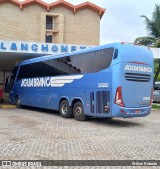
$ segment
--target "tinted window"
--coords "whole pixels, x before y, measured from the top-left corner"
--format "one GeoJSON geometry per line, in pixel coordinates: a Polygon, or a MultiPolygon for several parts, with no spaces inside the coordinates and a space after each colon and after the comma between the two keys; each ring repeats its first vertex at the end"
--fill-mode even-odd
{"type": "Polygon", "coordinates": [[[114,59],[118,58],[118,49],[115,49],[114,55],[113,59],[114,59]]]}
{"type": "Polygon", "coordinates": [[[80,70],[78,69],[77,68],[72,62],[70,57],[64,57],[66,58],[62,58],[51,60],[45,62],[43,63],[47,65],[46,66],[50,68],[51,72],[52,70],[54,71],[50,74],[55,75],[59,75],[74,74],[80,74],[80,70]]]}
{"type": "Polygon", "coordinates": [[[64,62],[57,60],[49,60],[49,61],[34,63],[35,64],[30,64],[21,66],[18,76],[17,81],[24,78],[40,77],[49,76],[67,75],[68,74],[80,74],[79,70],[76,69],[76,68],[69,64],[67,64],[64,62]]]}
{"type": "Polygon", "coordinates": [[[111,63],[114,51],[114,48],[110,48],[106,49],[100,50],[80,54],[73,56],[68,56],[61,58],[50,60],[45,61],[43,62],[39,62],[31,64],[21,66],[18,76],[17,80],[19,80],[25,78],[37,77],[50,76],[66,75],[73,74],[79,74],[92,73],[100,71],[105,69],[109,67],[111,63]]]}
{"type": "Polygon", "coordinates": [[[105,69],[109,67],[111,63],[113,55],[114,49],[115,48],[109,48],[107,49],[99,50],[92,52],[84,53],[74,56],[71,57],[72,65],[73,65],[78,69],[79,69],[82,74],[85,73],[92,73],[100,71],[105,69]]]}
{"type": "Polygon", "coordinates": [[[110,48],[108,49],[107,49],[95,52],[95,71],[93,72],[97,72],[107,68],[111,65],[113,55],[114,51],[114,48],[110,48]]]}
{"type": "Polygon", "coordinates": [[[24,65],[20,67],[19,74],[18,73],[17,81],[21,79],[26,78],[34,77],[35,75],[35,69],[34,64],[27,64],[29,65],[24,65]]]}
{"type": "Polygon", "coordinates": [[[77,62],[75,66],[79,69],[80,69],[80,70],[82,74],[85,73],[90,73],[95,72],[95,57],[93,51],[92,53],[90,52],[88,53],[80,54],[75,56],[77,60],[77,62]]]}

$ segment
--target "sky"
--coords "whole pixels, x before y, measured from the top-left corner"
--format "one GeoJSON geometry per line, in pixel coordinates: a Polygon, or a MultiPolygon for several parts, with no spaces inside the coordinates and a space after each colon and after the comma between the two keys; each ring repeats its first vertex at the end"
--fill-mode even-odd
{"type": "MultiPolygon", "coordinates": [[[[100,44],[105,44],[115,42],[128,42],[133,43],[136,38],[138,37],[147,36],[147,32],[145,28],[144,18],[140,17],[142,15],[146,15],[150,20],[152,17],[152,12],[154,11],[155,5],[155,4],[159,4],[160,6],[160,0],[87,0],[101,7],[106,9],[106,11],[101,20],[100,25],[101,29],[100,30],[100,44]]],[[[86,0],[65,0],[75,5],[88,1],[86,0]]],[[[50,3],[56,1],[54,0],[44,0],[45,2],[50,3]]]]}

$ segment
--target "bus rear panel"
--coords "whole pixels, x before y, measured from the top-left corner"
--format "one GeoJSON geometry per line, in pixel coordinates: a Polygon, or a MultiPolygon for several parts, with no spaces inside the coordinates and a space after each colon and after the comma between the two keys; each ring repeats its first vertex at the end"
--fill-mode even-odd
{"type": "Polygon", "coordinates": [[[117,65],[113,65],[113,90],[112,90],[115,96],[114,101],[114,107],[113,116],[128,117],[136,117],[145,116],[149,114],[151,110],[151,105],[153,97],[152,95],[153,91],[153,57],[151,51],[147,47],[143,47],[127,44],[123,44],[125,45],[121,45],[121,51],[119,55],[118,63],[115,64],[117,65]]]}

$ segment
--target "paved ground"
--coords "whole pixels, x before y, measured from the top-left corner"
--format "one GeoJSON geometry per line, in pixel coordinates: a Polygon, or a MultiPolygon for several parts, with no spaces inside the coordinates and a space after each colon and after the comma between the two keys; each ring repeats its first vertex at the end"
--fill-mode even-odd
{"type": "Polygon", "coordinates": [[[35,110],[26,108],[24,109],[0,109],[0,160],[51,160],[117,160],[156,160],[160,160],[160,111],[158,110],[153,111],[151,115],[142,118],[124,119],[120,119],[116,118],[111,120],[103,119],[89,119],[88,121],[82,122],[76,121],[74,118],[70,119],[63,119],[58,113],[45,110],[35,110]]]}

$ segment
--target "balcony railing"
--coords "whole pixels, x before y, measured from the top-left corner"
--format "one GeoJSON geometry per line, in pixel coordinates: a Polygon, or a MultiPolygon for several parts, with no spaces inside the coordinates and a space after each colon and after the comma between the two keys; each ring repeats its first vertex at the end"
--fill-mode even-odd
{"type": "Polygon", "coordinates": [[[49,30],[57,30],[58,28],[58,23],[46,23],[46,29],[49,30]]]}

